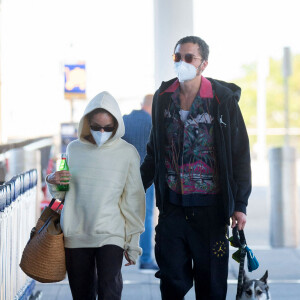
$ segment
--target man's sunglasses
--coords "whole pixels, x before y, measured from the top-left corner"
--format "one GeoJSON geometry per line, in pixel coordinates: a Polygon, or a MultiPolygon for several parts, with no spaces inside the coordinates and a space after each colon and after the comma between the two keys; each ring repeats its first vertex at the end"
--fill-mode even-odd
{"type": "MultiPolygon", "coordinates": [[[[184,60],[186,63],[190,63],[194,60],[192,59],[197,59],[197,58],[201,59],[201,57],[197,57],[194,55],[189,53],[184,55],[184,60]]],[[[174,63],[175,62],[179,62],[183,59],[180,53],[179,52],[172,55],[174,63]]]]}
{"type": "Polygon", "coordinates": [[[101,131],[102,128],[105,132],[114,132],[112,131],[116,128],[109,126],[104,126],[104,127],[97,125],[90,125],[91,130],[96,131],[101,131]]]}

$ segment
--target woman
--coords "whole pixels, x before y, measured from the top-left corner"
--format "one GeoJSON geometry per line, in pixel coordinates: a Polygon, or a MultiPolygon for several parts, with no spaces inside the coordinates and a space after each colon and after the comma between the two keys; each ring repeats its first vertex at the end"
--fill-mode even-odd
{"type": "Polygon", "coordinates": [[[46,180],[51,194],[54,198],[65,199],[61,217],[61,225],[63,230],[65,244],[67,273],[72,294],[74,299],[96,299],[97,292],[99,300],[120,300],[123,285],[121,271],[123,252],[128,262],[126,266],[134,264],[142,251],[139,245],[139,238],[144,229],[145,203],[145,195],[139,170],[140,160],[138,153],[133,146],[121,139],[125,132],[123,120],[116,100],[108,92],[102,92],[93,98],[86,107],[84,114],[79,123],[78,132],[78,139],[70,143],[67,148],[67,159],[70,171],[58,171],[49,175],[46,180]],[[69,192],[57,192],[57,184],[69,184],[69,192]]]}

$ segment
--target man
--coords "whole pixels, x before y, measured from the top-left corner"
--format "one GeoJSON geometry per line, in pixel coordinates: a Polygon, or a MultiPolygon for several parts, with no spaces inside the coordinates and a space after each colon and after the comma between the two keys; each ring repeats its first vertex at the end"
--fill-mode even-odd
{"type": "Polygon", "coordinates": [[[152,111],[152,129],[147,148],[147,154],[141,167],[142,177],[145,189],[149,187],[154,180],[157,205],[159,209],[159,221],[156,229],[155,244],[155,254],[160,271],[155,274],[160,280],[162,300],[182,300],[195,281],[196,299],[226,299],[227,286],[229,246],[226,236],[231,217],[233,226],[238,226],[239,230],[244,228],[246,221],[246,208],[251,190],[250,154],[248,137],[243,119],[238,105],[241,89],[234,84],[203,77],[202,73],[208,65],[209,46],[201,39],[194,36],[188,36],[178,41],[175,47],[173,57],[178,77],[162,84],[154,96],[152,111]]]}
{"type": "MultiPolygon", "coordinates": [[[[141,158],[141,163],[146,155],[146,148],[147,142],[149,138],[151,127],[151,111],[152,107],[153,95],[149,94],[144,97],[142,105],[141,110],[133,110],[129,115],[125,115],[123,118],[125,126],[125,134],[123,137],[123,139],[135,146],[141,158]]],[[[154,186],[152,185],[148,189],[146,193],[146,207],[145,228],[145,232],[141,236],[140,245],[143,250],[143,254],[140,258],[140,269],[151,269],[158,270],[157,264],[153,260],[152,254],[153,250],[153,221],[154,199],[154,186]]]]}

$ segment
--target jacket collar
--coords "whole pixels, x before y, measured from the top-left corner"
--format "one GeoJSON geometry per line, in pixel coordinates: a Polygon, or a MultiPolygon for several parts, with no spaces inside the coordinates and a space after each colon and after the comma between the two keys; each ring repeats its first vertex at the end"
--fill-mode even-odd
{"type": "MultiPolygon", "coordinates": [[[[213,94],[211,82],[207,79],[205,77],[201,76],[201,83],[200,88],[198,94],[201,98],[213,98],[213,94]]],[[[167,89],[160,93],[160,95],[164,94],[165,93],[174,93],[177,88],[178,88],[180,84],[178,79],[176,79],[167,89]]]]}

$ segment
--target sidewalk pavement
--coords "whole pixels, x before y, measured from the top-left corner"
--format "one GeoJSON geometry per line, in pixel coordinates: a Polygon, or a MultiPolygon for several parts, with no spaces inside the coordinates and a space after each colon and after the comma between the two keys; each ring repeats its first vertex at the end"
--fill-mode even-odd
{"type": "MultiPolygon", "coordinates": [[[[267,170],[267,166],[260,166],[253,169],[253,183],[254,187],[249,200],[247,223],[245,230],[244,230],[248,246],[252,249],[260,264],[259,268],[253,272],[248,274],[248,277],[257,279],[262,277],[267,269],[269,273],[269,277],[270,291],[272,300],[300,300],[300,248],[295,249],[289,248],[271,248],[269,243],[270,229],[269,222],[270,218],[269,214],[268,185],[266,181],[268,177],[267,170]]],[[[148,271],[140,271],[137,266],[132,266],[122,268],[124,284],[122,300],[160,300],[159,280],[154,277],[154,272],[148,271]]],[[[35,291],[42,290],[42,300],[71,300],[72,298],[67,279],[57,284],[41,284],[37,283],[35,291]]],[[[231,254],[237,250],[232,247],[230,251],[229,268],[228,287],[227,300],[235,300],[238,270],[239,265],[231,258],[231,254]]],[[[185,300],[190,300],[195,299],[194,288],[186,295],[185,300]]]]}
{"type": "MultiPolygon", "coordinates": [[[[249,274],[248,277],[253,278],[261,278],[267,269],[269,273],[269,283],[272,300],[300,300],[300,249],[273,249],[259,250],[252,247],[254,253],[260,263],[260,267],[255,271],[249,274]]],[[[139,271],[138,266],[132,267],[123,267],[123,273],[124,287],[122,297],[123,300],[160,300],[159,280],[154,277],[154,272],[139,271]]],[[[43,284],[37,283],[35,291],[42,290],[42,300],[71,300],[72,298],[67,280],[57,284],[43,284]]],[[[235,300],[237,282],[238,264],[230,258],[229,268],[228,287],[227,299],[231,300],[235,300]]],[[[191,300],[195,299],[194,288],[185,297],[186,300],[191,300]]],[[[236,251],[232,250],[231,254],[236,251]]]]}

